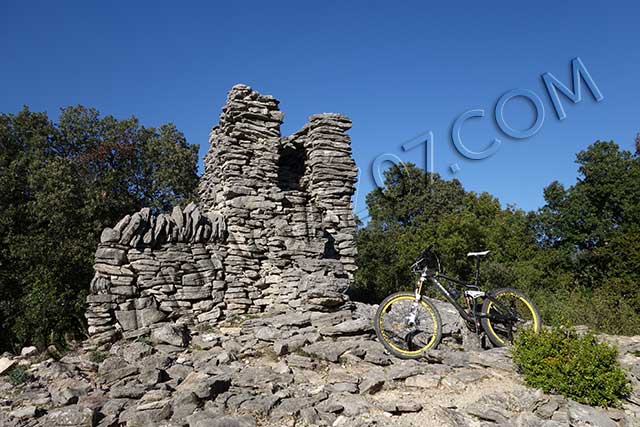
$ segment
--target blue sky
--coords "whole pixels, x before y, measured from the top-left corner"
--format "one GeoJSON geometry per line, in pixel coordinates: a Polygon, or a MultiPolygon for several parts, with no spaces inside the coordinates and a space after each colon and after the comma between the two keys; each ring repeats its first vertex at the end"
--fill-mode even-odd
{"type": "MultiPolygon", "coordinates": [[[[352,139],[355,159],[362,173],[355,205],[358,212],[365,208],[364,197],[373,186],[371,167],[374,158],[386,153],[424,166],[422,147],[404,153],[400,145],[416,136],[432,130],[435,143],[434,169],[447,178],[458,177],[468,190],[491,192],[502,201],[530,211],[543,205],[542,189],[555,179],[569,185],[576,180],[575,154],[596,140],[613,140],[629,150],[640,127],[640,106],[638,2],[458,2],[454,5],[436,5],[432,2],[291,2],[189,2],[178,8],[176,2],[20,2],[3,0],[0,6],[0,112],[16,112],[25,104],[56,119],[60,106],[82,104],[119,117],[137,116],[148,127],[173,121],[192,143],[200,144],[201,157],[206,151],[208,130],[215,124],[229,87],[240,81],[279,99],[285,115],[284,134],[300,128],[311,113],[339,111],[353,118],[352,139]],[[545,104],[545,120],[540,132],[526,140],[515,140],[500,133],[492,118],[495,105],[502,94],[517,87],[535,91],[545,104]],[[583,83],[583,101],[575,105],[563,98],[567,119],[558,121],[540,77],[548,71],[569,86],[571,58],[580,56],[605,98],[596,103],[583,83]],[[451,126],[458,115],[471,108],[486,109],[486,117],[465,122],[463,137],[470,149],[479,150],[497,136],[504,141],[499,151],[490,158],[476,161],[462,158],[451,143],[451,126]],[[449,170],[453,162],[461,167],[455,175],[449,170]]],[[[509,104],[505,115],[514,127],[527,128],[535,118],[529,104],[519,99],[509,104]]]]}

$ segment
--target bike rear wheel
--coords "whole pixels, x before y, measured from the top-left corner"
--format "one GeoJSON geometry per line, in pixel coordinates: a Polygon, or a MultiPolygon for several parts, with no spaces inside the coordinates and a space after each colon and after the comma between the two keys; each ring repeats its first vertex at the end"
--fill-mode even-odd
{"type": "Polygon", "coordinates": [[[536,334],[539,332],[541,327],[541,318],[535,304],[523,293],[517,289],[509,288],[503,288],[489,292],[483,303],[482,310],[481,324],[484,330],[492,344],[497,347],[502,347],[512,344],[514,337],[518,331],[527,328],[532,328],[536,334]]]}
{"type": "Polygon", "coordinates": [[[421,298],[418,302],[412,292],[399,292],[389,296],[380,304],[374,319],[374,326],[378,339],[389,352],[398,358],[407,359],[416,359],[421,357],[423,353],[430,349],[437,347],[442,337],[442,323],[439,312],[428,300],[421,298]]]}

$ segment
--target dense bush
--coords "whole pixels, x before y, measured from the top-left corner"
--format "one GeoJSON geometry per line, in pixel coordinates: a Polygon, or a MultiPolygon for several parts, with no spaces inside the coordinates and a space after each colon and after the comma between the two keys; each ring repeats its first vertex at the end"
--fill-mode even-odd
{"type": "Polygon", "coordinates": [[[573,331],[556,328],[549,330],[543,329],[538,335],[530,331],[523,331],[516,337],[512,351],[515,364],[521,370],[528,385],[541,389],[546,392],[555,392],[582,403],[601,406],[619,406],[619,400],[630,392],[629,382],[617,361],[617,349],[605,343],[598,343],[592,334],[579,335],[573,331]]]}

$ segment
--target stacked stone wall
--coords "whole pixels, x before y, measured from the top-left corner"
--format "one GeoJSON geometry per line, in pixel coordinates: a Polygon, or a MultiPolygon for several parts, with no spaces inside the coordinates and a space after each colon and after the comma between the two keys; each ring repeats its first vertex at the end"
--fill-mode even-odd
{"type": "Polygon", "coordinates": [[[171,214],[153,214],[148,208],[126,217],[115,226],[104,230],[96,255],[95,274],[88,299],[87,317],[94,344],[101,345],[121,336],[136,337],[165,322],[186,323],[214,322],[239,315],[281,310],[333,311],[342,308],[348,300],[344,293],[355,273],[355,224],[351,202],[358,171],[351,156],[350,138],[346,132],[351,126],[351,121],[343,115],[332,113],[314,115],[301,130],[288,137],[281,137],[280,128],[284,116],[275,97],[260,94],[243,85],[236,85],[230,91],[218,123],[210,133],[210,149],[205,158],[205,171],[199,183],[199,203],[182,208],[176,207],[171,214]]]}

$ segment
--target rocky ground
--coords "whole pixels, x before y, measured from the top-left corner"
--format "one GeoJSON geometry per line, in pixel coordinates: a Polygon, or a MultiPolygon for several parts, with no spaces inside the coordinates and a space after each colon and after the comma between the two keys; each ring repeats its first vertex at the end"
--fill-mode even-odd
{"type": "MultiPolygon", "coordinates": [[[[153,331],[150,336],[116,344],[107,352],[72,351],[58,360],[26,349],[24,356],[0,358],[0,372],[6,370],[0,381],[0,426],[155,426],[226,427],[273,426],[546,426],[640,426],[640,337],[602,337],[620,346],[620,362],[629,372],[635,390],[621,409],[594,408],[524,386],[505,349],[484,350],[462,345],[454,336],[447,337],[439,349],[421,361],[402,361],[386,354],[371,330],[372,307],[357,305],[355,309],[330,313],[281,313],[224,324],[214,328],[197,328],[189,333],[183,327],[167,324],[153,331]],[[28,375],[15,378],[24,369],[28,375]]],[[[446,335],[456,334],[457,318],[446,306],[442,306],[446,335]]]]}

